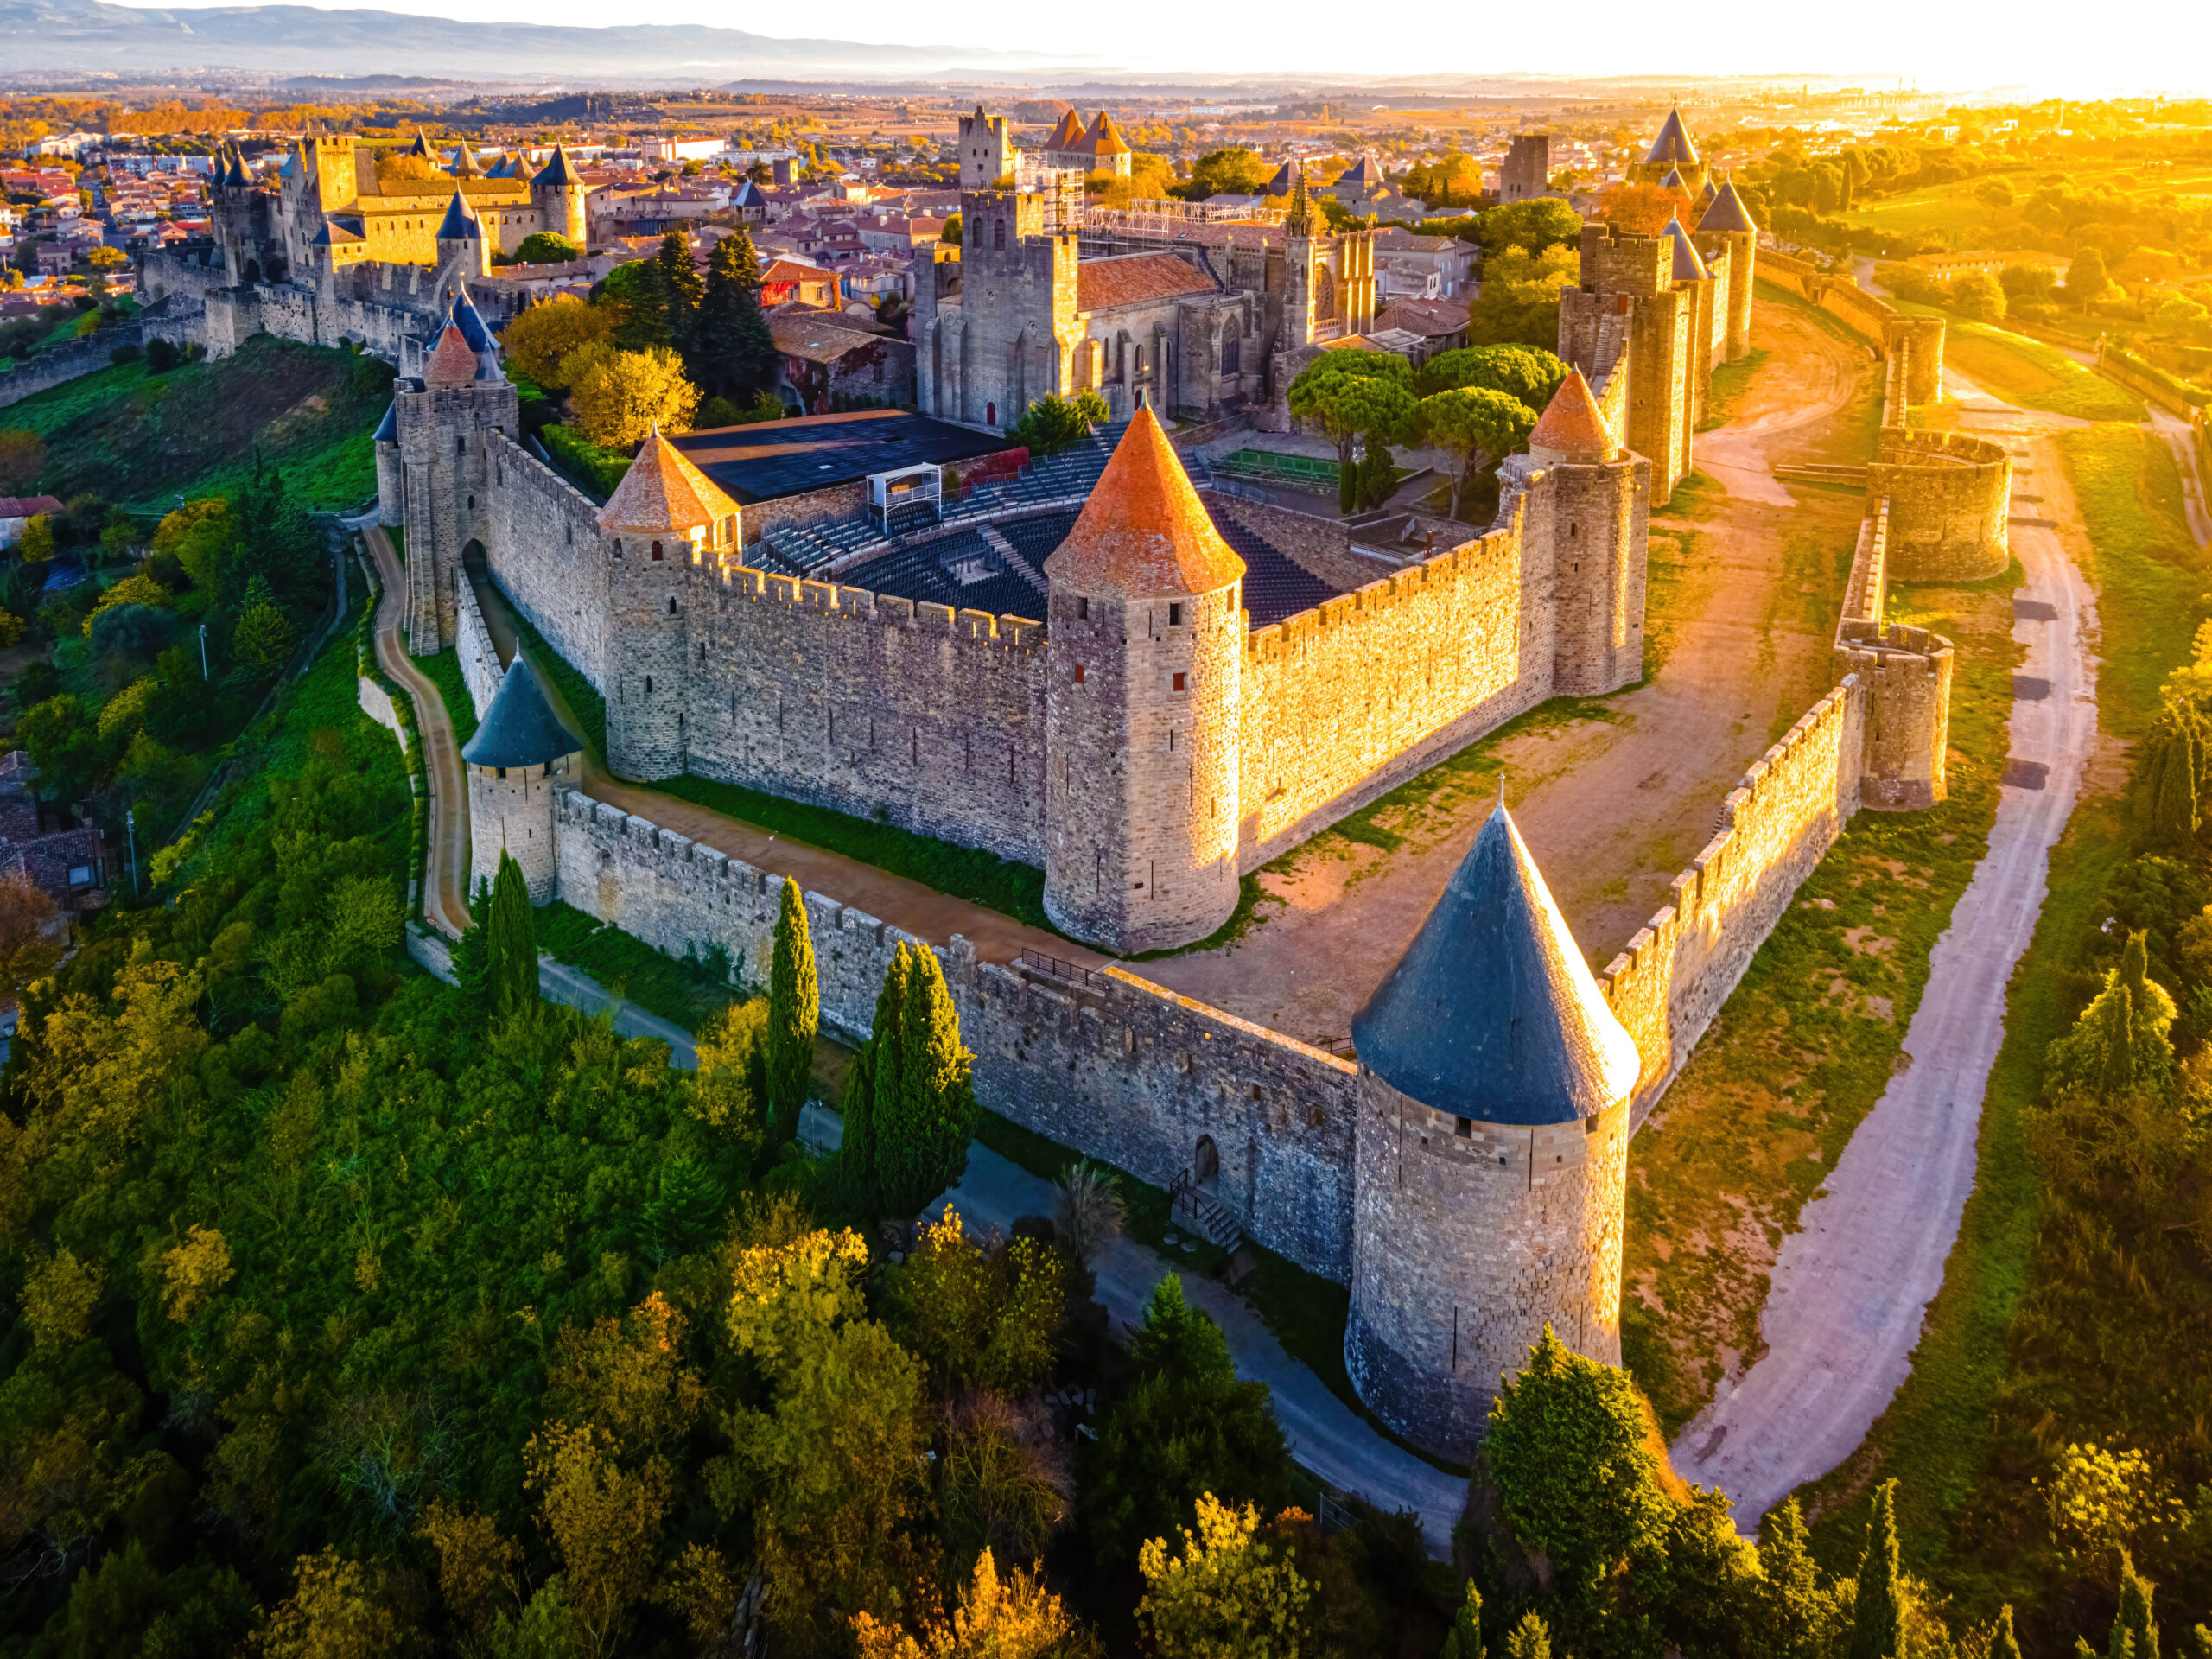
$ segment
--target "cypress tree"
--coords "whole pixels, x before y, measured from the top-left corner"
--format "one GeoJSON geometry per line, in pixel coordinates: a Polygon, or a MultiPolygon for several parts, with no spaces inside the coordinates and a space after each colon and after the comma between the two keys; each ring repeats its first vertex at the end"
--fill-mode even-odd
{"type": "Polygon", "coordinates": [[[2022,1659],[2014,1630],[2012,1610],[2009,1603],[2004,1605],[1991,1632],[1987,1659],[2022,1659]]]}
{"type": "Polygon", "coordinates": [[[2124,975],[2105,998],[2105,1065],[2097,1088],[2101,1096],[2108,1101],[2120,1099],[2133,1092],[2139,1080],[2135,1035],[2135,990],[2124,975]]]}
{"type": "Polygon", "coordinates": [[[1441,1650],[1441,1659],[1484,1659],[1484,1649],[1480,1629],[1481,1599],[1477,1584],[1471,1578],[1465,1587],[1465,1599],[1457,1611],[1441,1650]]]}
{"type": "Polygon", "coordinates": [[[1893,1478],[1879,1485],[1868,1526],[1866,1544],[1858,1573],[1848,1659],[1898,1659],[1902,1644],[1903,1612],[1894,1503],[1897,1483],[1893,1478]]]}
{"type": "Polygon", "coordinates": [[[1506,1659],[1550,1659],[1550,1641],[1548,1629],[1541,1616],[1532,1611],[1524,1614],[1519,1624],[1509,1633],[1505,1649],[1506,1659]]]}
{"type": "Polygon", "coordinates": [[[899,1033],[907,970],[907,947],[901,944],[889,964],[880,988],[869,1039],[861,1046],[846,1081],[842,1109],[843,1128],[839,1156],[852,1200],[862,1209],[874,1210],[880,1196],[880,1103],[886,1101],[884,1076],[898,1077],[899,1033]]]}
{"type": "Polygon", "coordinates": [[[480,877],[468,899],[469,926],[452,948],[451,959],[456,986],[471,1007],[480,1013],[486,1009],[488,997],[489,945],[489,919],[492,900],[491,883],[480,877]]]}
{"type": "Polygon", "coordinates": [[[2160,1637],[2152,1613],[2152,1599],[2155,1586],[2138,1574],[2128,1552],[2123,1547],[2119,1553],[2119,1601],[2113,1634],[2112,1648],[2117,1652],[2124,1637],[2133,1659],[2158,1659],[2160,1637]]]}
{"type": "Polygon", "coordinates": [[[2149,741],[2152,752],[2145,759],[2145,773],[2149,781],[2147,807],[2152,832],[2164,842],[2185,845],[2195,841],[2202,823],[2201,791],[2203,767],[2202,725],[2192,709],[2177,706],[2168,709],[2153,728],[2149,741]]]}
{"type": "Polygon", "coordinates": [[[748,232],[741,226],[717,243],[711,252],[701,309],[698,346],[702,382],[717,394],[735,397],[741,391],[759,390],[772,381],[775,350],[769,323],[761,303],[762,268],[748,232]]]}
{"type": "Polygon", "coordinates": [[[877,1098],[881,1103],[890,1084],[896,1108],[877,1117],[879,1187],[887,1211],[896,1215],[912,1215],[963,1173],[976,1113],[969,1074],[972,1058],[960,1041],[957,1016],[934,952],[921,948],[909,952],[896,1075],[880,1052],[877,1098]]]}
{"type": "Polygon", "coordinates": [[[815,956],[804,903],[796,883],[786,877],[775,936],[771,972],[766,1060],[772,1140],[779,1144],[794,1138],[810,1077],[819,1021],[820,1001],[815,956]]]}
{"type": "Polygon", "coordinates": [[[672,231],[665,234],[655,263],[658,283],[666,308],[667,326],[671,340],[689,367],[697,362],[699,353],[699,334],[704,285],[694,264],[684,233],[672,231]]]}
{"type": "Polygon", "coordinates": [[[538,1001],[538,971],[534,935],[534,918],[524,879],[512,855],[503,849],[493,881],[487,918],[486,993],[492,1014],[503,1019],[535,1013],[538,1001]]]}

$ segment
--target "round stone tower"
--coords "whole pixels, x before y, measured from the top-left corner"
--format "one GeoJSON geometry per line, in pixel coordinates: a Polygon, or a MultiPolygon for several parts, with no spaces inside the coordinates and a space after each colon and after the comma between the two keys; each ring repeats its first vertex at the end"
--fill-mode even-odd
{"type": "Polygon", "coordinates": [[[1053,923],[1072,935],[1122,953],[1171,946],[1203,938],[1228,919],[1237,903],[1241,672],[1246,626],[1240,599],[1245,565],[1217,531],[1154,416],[1141,407],[1068,537],[1044,564],[1048,589],[1045,906],[1053,923]]]}
{"type": "Polygon", "coordinates": [[[566,154],[564,147],[556,143],[546,166],[531,180],[530,190],[543,230],[565,236],[581,249],[588,245],[585,201],[589,188],[566,154]]]}
{"type": "Polygon", "coordinates": [[[1605,1001],[1501,800],[1406,953],[1351,1024],[1360,1070],[1347,1370],[1363,1400],[1395,1431],[1420,1446],[1461,1460],[1479,1443],[1502,1376],[1518,1373],[1548,1323],[1578,1353],[1618,1364],[1629,1105],[1640,1066],[1637,1048],[1605,1001]]]}
{"type": "Polygon", "coordinates": [[[1623,448],[1580,370],[1571,368],[1529,435],[1528,456],[1510,461],[1501,475],[1520,479],[1541,469],[1540,488],[1548,502],[1551,553],[1554,561],[1554,688],[1560,693],[1599,696],[1642,678],[1649,463],[1623,448]]]}
{"type": "Polygon", "coordinates": [[[486,715],[461,753],[468,769],[471,846],[470,890],[495,878],[501,852],[512,855],[523,873],[533,906],[550,903],[557,891],[554,809],[555,792],[582,782],[582,743],[556,717],[529,661],[518,652],[486,715]]]}
{"type": "Polygon", "coordinates": [[[1728,255],[1727,315],[1725,357],[1729,361],[1738,360],[1750,352],[1752,289],[1758,229],[1731,181],[1720,188],[1697,220],[1696,234],[1710,246],[1725,246],[1728,255]]]}
{"type": "Polygon", "coordinates": [[[489,247],[478,213],[457,187],[435,234],[438,268],[442,273],[457,258],[461,263],[460,274],[463,278],[483,276],[490,269],[489,247]]]}
{"type": "Polygon", "coordinates": [[[734,549],[739,506],[654,429],[597,519],[606,537],[608,652],[605,674],[608,767],[619,775],[646,781],[678,775],[686,769],[690,598],[708,554],[734,549]]]}

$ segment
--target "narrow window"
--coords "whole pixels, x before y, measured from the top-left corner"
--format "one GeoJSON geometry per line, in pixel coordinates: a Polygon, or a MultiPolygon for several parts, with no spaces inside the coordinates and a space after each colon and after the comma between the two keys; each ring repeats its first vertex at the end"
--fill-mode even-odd
{"type": "Polygon", "coordinates": [[[618,538],[613,542],[613,556],[619,559],[623,556],[621,541],[618,538]]]}
{"type": "Polygon", "coordinates": [[[664,552],[662,543],[657,541],[652,543],[651,555],[652,561],[659,562],[664,559],[664,552]]]}
{"type": "Polygon", "coordinates": [[[671,595],[668,601],[668,614],[674,615],[677,612],[677,605],[675,598],[671,595]]]}
{"type": "Polygon", "coordinates": [[[1182,672],[1175,672],[1173,677],[1173,689],[1179,692],[1185,690],[1185,674],[1182,672]]]}
{"type": "Polygon", "coordinates": [[[1083,664],[1078,664],[1074,666],[1074,683],[1080,684],[1084,683],[1085,675],[1085,670],[1083,664]]]}
{"type": "Polygon", "coordinates": [[[1087,620],[1089,613],[1089,601],[1087,597],[1078,597],[1077,601],[1077,612],[1078,620],[1087,620]]]}
{"type": "Polygon", "coordinates": [[[1180,626],[1182,622],[1182,606],[1179,603],[1170,603],[1169,607],[1169,626],[1180,626]]]}
{"type": "Polygon", "coordinates": [[[651,693],[653,689],[652,676],[646,676],[645,679],[645,690],[647,694],[651,693]]]}

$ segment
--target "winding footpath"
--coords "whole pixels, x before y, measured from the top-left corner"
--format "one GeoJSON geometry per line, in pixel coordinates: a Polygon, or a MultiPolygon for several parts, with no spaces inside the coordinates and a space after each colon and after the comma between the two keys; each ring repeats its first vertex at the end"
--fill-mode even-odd
{"type": "MultiPolygon", "coordinates": [[[[1857,1448],[1909,1374],[1928,1305],[1938,1290],[1976,1170],[1980,1110],[2004,1032],[2006,985],[2031,936],[2045,895],[2049,852],[2065,828],[2097,737],[2094,596],[2071,561],[2050,506],[2016,506],[2011,542],[2025,575],[2014,597],[2015,639],[2026,652],[2015,678],[2007,765],[1987,851],[1931,955],[1928,985],[1905,1037],[1900,1069],[1780,1249],[1761,1322],[1764,1354],[1681,1433],[1672,1451],[1683,1478],[1726,1492],[1745,1531],[1795,1489],[1837,1466],[1857,1448]]],[[[2013,409],[1947,374],[1972,429],[2005,439],[2017,455],[2016,499],[2070,504],[2051,433],[2074,423],[2013,409]]]]}

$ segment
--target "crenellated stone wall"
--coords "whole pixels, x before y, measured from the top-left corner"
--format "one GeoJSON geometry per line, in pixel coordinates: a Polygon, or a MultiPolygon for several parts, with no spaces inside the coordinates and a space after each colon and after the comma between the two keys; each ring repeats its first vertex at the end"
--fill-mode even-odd
{"type": "Polygon", "coordinates": [[[1878,460],[1868,468],[1868,494],[1886,500],[1888,513],[1888,575],[1898,581],[1975,581],[2001,573],[2011,561],[2008,526],[2012,496],[2012,456],[2003,444],[1961,432],[1891,429],[1882,431],[1878,460]]]}
{"type": "Polygon", "coordinates": [[[483,719],[505,678],[505,671],[465,569],[456,573],[456,652],[477,719],[483,719]]]}
{"type": "Polygon", "coordinates": [[[0,373],[0,407],[9,406],[48,389],[110,365],[114,352],[126,346],[136,352],[143,346],[144,335],[141,325],[131,323],[100,331],[75,342],[42,351],[0,373]]]}

